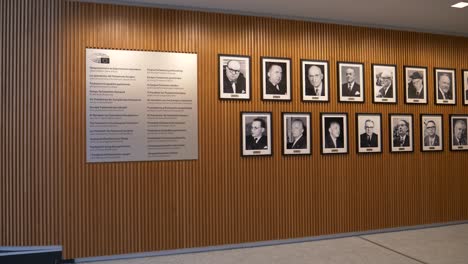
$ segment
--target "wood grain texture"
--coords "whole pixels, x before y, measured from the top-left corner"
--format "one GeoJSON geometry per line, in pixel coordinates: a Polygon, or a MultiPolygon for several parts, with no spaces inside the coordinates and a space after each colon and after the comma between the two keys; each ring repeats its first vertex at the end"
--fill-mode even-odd
{"type": "Polygon", "coordinates": [[[468,38],[348,26],[210,13],[80,3],[56,0],[3,0],[1,4],[1,78],[0,245],[64,245],[64,258],[73,258],[290,238],[468,219],[468,181],[466,171],[467,152],[448,152],[448,114],[466,113],[468,108],[461,105],[461,82],[457,81],[457,106],[434,105],[433,67],[456,68],[459,81],[462,68],[468,68],[468,38]],[[199,161],[138,162],[86,164],[85,47],[159,51],[194,52],[198,53],[199,161]],[[217,58],[219,53],[248,55],[252,57],[252,101],[218,101],[217,58]],[[273,156],[241,158],[239,147],[239,115],[240,111],[265,111],[273,113],[273,156]],[[260,100],[260,56],[292,58],[292,102],[273,102],[260,100]],[[294,157],[281,155],[281,112],[312,112],[312,156],[294,157]],[[300,59],[330,60],[330,103],[303,103],[300,99],[300,59]],[[347,112],[349,116],[349,155],[320,156],[319,112],[347,112]],[[336,61],[364,62],[366,87],[364,104],[338,103],[336,88],[336,61]],[[382,113],[384,153],[372,155],[356,155],[355,112],[382,113]],[[371,104],[371,63],[398,64],[398,104],[371,104]],[[413,113],[415,129],[415,153],[389,154],[388,113],[413,113]],[[427,105],[404,105],[403,65],[428,66],[429,88],[427,105]],[[419,113],[443,114],[445,151],[437,153],[419,152],[419,113]]]}

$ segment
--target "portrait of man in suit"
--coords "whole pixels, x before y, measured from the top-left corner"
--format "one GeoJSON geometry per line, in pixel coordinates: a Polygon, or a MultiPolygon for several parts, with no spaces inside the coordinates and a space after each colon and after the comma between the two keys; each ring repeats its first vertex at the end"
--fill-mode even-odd
{"type": "Polygon", "coordinates": [[[305,125],[303,121],[299,119],[295,119],[292,121],[291,128],[291,134],[292,140],[287,144],[287,148],[290,149],[306,149],[307,147],[307,143],[306,132],[305,134],[306,129],[305,125]]]}
{"type": "Polygon", "coordinates": [[[468,73],[467,71],[465,74],[467,77],[466,76],[465,87],[465,96],[464,101],[465,99],[465,104],[468,104],[468,73]]]}
{"type": "Polygon", "coordinates": [[[390,71],[386,70],[380,74],[379,80],[381,86],[377,93],[377,98],[392,98],[394,97],[393,88],[393,75],[390,71]]]}
{"type": "Polygon", "coordinates": [[[463,73],[465,74],[464,75],[466,76],[465,84],[464,88],[465,86],[465,94],[464,101],[465,99],[465,104],[468,104],[468,71],[467,71],[463,73]]]}
{"type": "Polygon", "coordinates": [[[346,82],[342,84],[342,96],[347,97],[360,97],[361,95],[361,88],[359,83],[357,83],[356,78],[357,78],[356,74],[356,70],[352,67],[346,67],[345,70],[345,80],[346,82]]]}
{"type": "Polygon", "coordinates": [[[321,154],[347,154],[349,149],[348,146],[348,113],[320,113],[321,125],[321,154]]]}
{"type": "Polygon", "coordinates": [[[266,94],[271,95],[285,95],[287,91],[286,84],[283,80],[283,68],[286,66],[281,63],[266,63],[269,64],[266,79],[266,94]]]}
{"type": "Polygon", "coordinates": [[[241,65],[239,61],[235,60],[229,60],[226,65],[224,69],[223,82],[223,92],[227,93],[246,94],[246,79],[244,75],[241,71],[241,65]]]}
{"type": "Polygon", "coordinates": [[[325,136],[325,148],[343,148],[344,146],[343,140],[341,134],[341,127],[339,123],[335,121],[332,121],[329,126],[328,130],[325,136]]]}
{"type": "Polygon", "coordinates": [[[251,93],[251,77],[250,64],[251,58],[249,56],[222,54],[218,54],[218,81],[219,97],[220,99],[237,100],[249,100],[251,93]]]}
{"type": "Polygon", "coordinates": [[[438,90],[437,94],[438,96],[438,100],[452,100],[453,98],[453,93],[451,87],[451,82],[452,77],[447,73],[438,73],[438,90]]]}
{"type": "Polygon", "coordinates": [[[425,126],[426,135],[424,138],[424,146],[440,146],[440,139],[436,132],[437,130],[436,122],[432,120],[428,120],[425,124],[426,128],[425,126]]]}
{"type": "Polygon", "coordinates": [[[252,121],[250,129],[251,134],[246,137],[246,150],[267,149],[268,147],[268,142],[266,134],[265,136],[266,127],[266,123],[264,119],[260,118],[256,118],[252,121]]]}
{"type": "Polygon", "coordinates": [[[393,147],[409,147],[410,145],[409,125],[409,122],[405,120],[401,119],[400,121],[399,119],[397,126],[395,127],[397,132],[393,139],[393,147]]]}
{"type": "Polygon", "coordinates": [[[455,122],[453,126],[453,136],[452,145],[457,146],[467,145],[467,125],[466,120],[462,119],[454,119],[455,122]]]}
{"type": "Polygon", "coordinates": [[[378,147],[378,136],[374,131],[374,121],[373,121],[369,119],[365,121],[365,125],[364,130],[365,128],[365,133],[361,134],[360,137],[360,144],[361,148],[378,147]]]}
{"type": "Polygon", "coordinates": [[[324,77],[324,75],[321,68],[315,65],[311,65],[307,72],[306,91],[305,90],[306,95],[311,96],[325,96],[324,77]]]}
{"type": "Polygon", "coordinates": [[[408,77],[410,78],[410,82],[408,84],[407,97],[410,99],[425,99],[424,78],[422,74],[422,72],[416,71],[415,71],[408,77]]]}

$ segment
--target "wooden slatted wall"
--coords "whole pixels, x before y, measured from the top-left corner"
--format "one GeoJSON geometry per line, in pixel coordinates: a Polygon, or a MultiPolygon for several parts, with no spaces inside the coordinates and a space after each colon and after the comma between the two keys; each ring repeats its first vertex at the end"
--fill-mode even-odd
{"type": "Polygon", "coordinates": [[[60,157],[62,147],[60,137],[67,137],[60,125],[61,112],[59,95],[62,91],[59,77],[61,48],[60,40],[62,3],[56,0],[31,0],[11,1],[0,1],[0,49],[1,53],[0,76],[0,202],[0,245],[35,245],[60,244],[64,234],[62,230],[63,224],[61,212],[68,200],[63,190],[63,161],[60,157]]]}
{"type": "Polygon", "coordinates": [[[468,68],[468,38],[254,17],[137,7],[102,5],[60,1],[4,0],[1,4],[1,74],[0,245],[28,245],[63,244],[65,258],[72,258],[281,239],[468,219],[468,178],[466,172],[468,152],[456,153],[448,151],[448,114],[467,113],[468,107],[461,105],[461,85],[458,81],[457,106],[434,106],[433,67],[456,68],[459,81],[462,68],[468,68]],[[198,52],[199,126],[199,161],[141,162],[85,164],[85,47],[184,52],[198,52]],[[365,63],[365,83],[371,85],[371,63],[398,64],[398,105],[372,104],[371,91],[367,85],[364,104],[336,103],[336,61],[355,61],[365,63]],[[383,140],[384,154],[356,155],[354,116],[356,112],[383,113],[383,136],[388,137],[388,113],[414,113],[415,153],[389,154],[389,140],[383,140]],[[218,53],[252,55],[253,92],[251,101],[218,101],[217,58],[218,53]],[[273,156],[241,158],[239,147],[239,115],[241,111],[273,111],[273,156]],[[268,102],[260,100],[260,55],[292,58],[293,101],[289,102],[268,102]],[[281,112],[312,112],[313,156],[287,157],[281,155],[280,123],[281,112]],[[330,60],[331,103],[301,103],[300,98],[300,58],[330,60]],[[319,112],[349,112],[350,153],[346,155],[322,156],[319,147],[319,112]],[[445,152],[424,154],[419,151],[419,113],[439,113],[445,115],[445,152]],[[403,65],[429,66],[429,105],[404,105],[403,65]]]}

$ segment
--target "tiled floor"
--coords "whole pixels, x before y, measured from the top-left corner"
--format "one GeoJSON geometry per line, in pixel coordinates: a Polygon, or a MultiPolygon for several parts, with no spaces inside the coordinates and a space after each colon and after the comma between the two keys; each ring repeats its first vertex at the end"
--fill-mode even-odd
{"type": "Polygon", "coordinates": [[[430,264],[468,264],[468,224],[450,226],[363,236],[310,242],[271,246],[188,254],[166,256],[109,261],[93,262],[93,264],[181,264],[189,263],[202,264],[232,264],[237,263],[274,264],[300,264],[304,263],[325,264],[417,264],[425,263],[430,264]]]}

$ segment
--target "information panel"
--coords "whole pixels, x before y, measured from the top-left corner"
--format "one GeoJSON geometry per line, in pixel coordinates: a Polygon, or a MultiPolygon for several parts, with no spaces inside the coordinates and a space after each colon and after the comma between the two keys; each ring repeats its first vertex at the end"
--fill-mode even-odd
{"type": "Polygon", "coordinates": [[[86,123],[87,162],[113,162],[136,161],[169,160],[189,160],[198,158],[197,109],[197,55],[193,54],[158,52],[94,49],[86,49],[86,123]]]}

